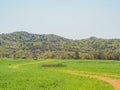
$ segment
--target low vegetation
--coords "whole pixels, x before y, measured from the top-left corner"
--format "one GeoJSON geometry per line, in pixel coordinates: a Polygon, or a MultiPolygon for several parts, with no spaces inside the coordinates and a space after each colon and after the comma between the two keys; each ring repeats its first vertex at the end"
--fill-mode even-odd
{"type": "Polygon", "coordinates": [[[27,60],[19,59],[13,60],[15,59],[0,58],[0,90],[112,90],[116,89],[109,83],[99,79],[81,76],[79,76],[72,74],[67,73],[67,71],[74,71],[80,74],[93,75],[101,76],[104,77],[108,77],[112,79],[119,80],[120,80],[120,63],[119,61],[107,60],[99,60],[101,61],[95,60],[56,60],[58,59],[51,60],[53,59],[47,60],[31,60],[25,59],[27,60]],[[17,65],[17,68],[13,68],[16,67],[17,65]]]}
{"type": "Polygon", "coordinates": [[[42,67],[65,67],[67,65],[59,64],[43,64],[42,67]]]}

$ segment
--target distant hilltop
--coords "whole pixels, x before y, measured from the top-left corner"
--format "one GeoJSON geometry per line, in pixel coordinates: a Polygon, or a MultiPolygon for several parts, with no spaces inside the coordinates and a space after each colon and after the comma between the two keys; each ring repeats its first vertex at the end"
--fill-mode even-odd
{"type": "Polygon", "coordinates": [[[5,40],[16,41],[21,41],[25,42],[30,41],[28,42],[41,41],[45,41],[49,40],[56,41],[60,39],[64,40],[66,38],[63,38],[63,37],[52,34],[34,34],[23,31],[18,31],[16,32],[4,34],[0,34],[0,38],[5,40]]]}
{"type": "Polygon", "coordinates": [[[4,34],[0,34],[0,57],[17,58],[31,58],[35,59],[44,58],[54,58],[71,59],[111,59],[120,60],[120,39],[103,39],[94,37],[94,36],[87,39],[74,40],[65,38],[57,35],[51,34],[34,34],[23,31],[18,31],[20,32],[16,32],[4,34]]]}

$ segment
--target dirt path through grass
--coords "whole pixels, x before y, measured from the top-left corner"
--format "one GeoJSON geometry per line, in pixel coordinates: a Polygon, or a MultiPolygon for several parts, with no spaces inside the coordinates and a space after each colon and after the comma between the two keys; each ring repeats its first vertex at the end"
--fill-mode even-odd
{"type": "MultiPolygon", "coordinates": [[[[116,80],[108,77],[107,76],[103,77],[105,76],[95,75],[87,73],[84,74],[79,72],[78,70],[78,72],[73,70],[57,70],[61,72],[62,72],[73,75],[86,77],[90,78],[94,78],[97,79],[102,80],[112,85],[115,89],[116,90],[120,90],[120,80],[116,80]]],[[[46,62],[53,61],[51,60],[47,60],[43,61],[31,62],[30,63],[20,64],[8,66],[8,68],[16,69],[20,67],[21,66],[33,64],[36,64],[46,62]]],[[[115,76],[113,75],[109,75],[108,73],[108,76],[115,76]]],[[[54,70],[53,69],[53,71],[54,71],[54,70]]],[[[118,75],[118,77],[119,77],[119,76],[118,75]]]]}
{"type": "Polygon", "coordinates": [[[36,64],[46,62],[53,61],[51,60],[44,60],[46,61],[41,61],[33,62],[22,64],[20,64],[8,66],[8,68],[16,69],[20,67],[21,66],[33,64],[36,64]]]}
{"type": "Polygon", "coordinates": [[[73,75],[82,76],[86,77],[93,78],[97,79],[102,80],[112,85],[115,89],[116,90],[120,90],[120,80],[116,80],[106,77],[99,76],[95,75],[83,74],[75,72],[77,71],[69,70],[63,70],[64,73],[67,73],[73,75]]]}

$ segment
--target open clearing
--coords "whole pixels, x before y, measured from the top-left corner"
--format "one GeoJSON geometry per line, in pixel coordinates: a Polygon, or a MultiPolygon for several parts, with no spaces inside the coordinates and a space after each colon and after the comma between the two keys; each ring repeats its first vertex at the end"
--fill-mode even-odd
{"type": "Polygon", "coordinates": [[[120,90],[120,62],[118,61],[113,61],[108,60],[108,61],[103,60],[97,61],[99,60],[23,60],[17,59],[19,60],[5,59],[0,59],[0,90],[44,90],[120,90]]]}

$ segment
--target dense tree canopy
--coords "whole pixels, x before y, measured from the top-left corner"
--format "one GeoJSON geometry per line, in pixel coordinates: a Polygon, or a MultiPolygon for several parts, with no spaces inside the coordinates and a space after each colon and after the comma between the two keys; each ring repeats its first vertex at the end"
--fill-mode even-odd
{"type": "Polygon", "coordinates": [[[27,32],[23,32],[23,31],[21,32],[17,32],[6,34],[0,34],[0,57],[17,58],[31,58],[35,59],[44,58],[54,58],[71,59],[109,59],[120,60],[120,39],[100,39],[95,37],[91,37],[87,39],[75,40],[70,39],[66,39],[66,38],[51,34],[45,34],[41,35],[37,34],[31,34],[27,32]]]}

